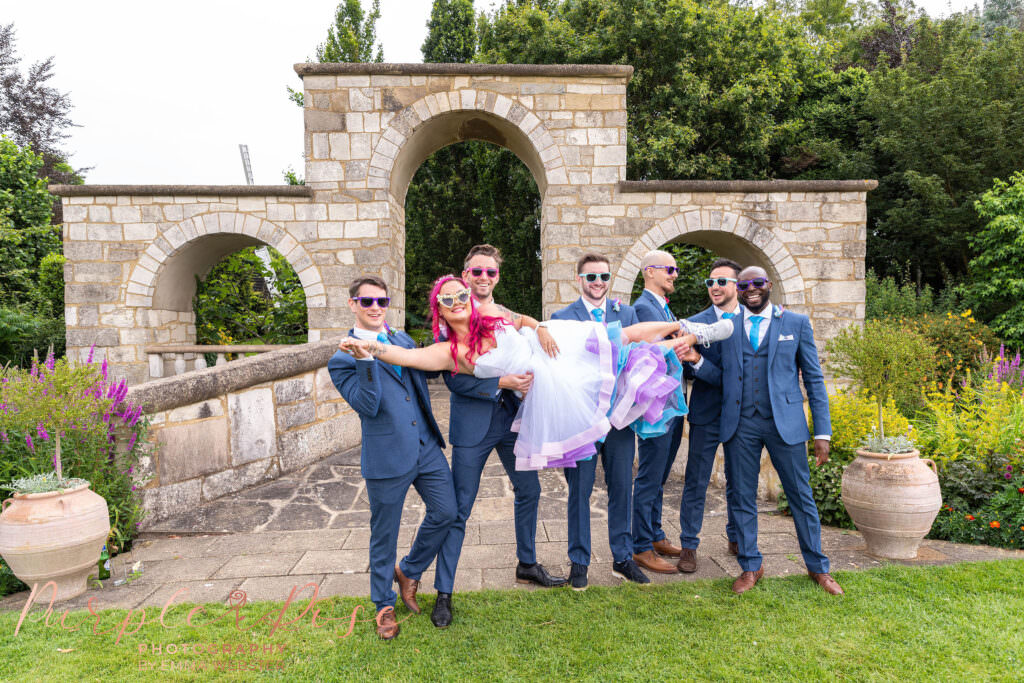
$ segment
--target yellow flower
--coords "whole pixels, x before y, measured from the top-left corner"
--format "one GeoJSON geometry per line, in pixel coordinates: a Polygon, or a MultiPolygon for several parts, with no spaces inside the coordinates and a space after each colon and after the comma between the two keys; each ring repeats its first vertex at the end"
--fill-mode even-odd
{"type": "MultiPolygon", "coordinates": [[[[961,314],[961,317],[967,318],[971,317],[972,313],[971,309],[967,309],[964,313],[961,314]]],[[[973,322],[973,321],[974,320],[970,321],[973,322]]]]}

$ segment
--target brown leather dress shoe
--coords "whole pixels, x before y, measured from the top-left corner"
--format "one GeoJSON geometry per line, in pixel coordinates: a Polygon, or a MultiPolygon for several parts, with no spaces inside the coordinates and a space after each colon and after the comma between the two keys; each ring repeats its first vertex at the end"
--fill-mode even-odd
{"type": "Polygon", "coordinates": [[[823,590],[832,595],[843,595],[844,591],[829,573],[817,573],[809,571],[808,572],[809,577],[821,586],[823,590]]]}
{"type": "Polygon", "coordinates": [[[639,565],[653,572],[667,574],[673,574],[677,573],[676,567],[672,564],[658,556],[653,550],[649,550],[633,555],[633,560],[639,565]]]}
{"type": "Polygon", "coordinates": [[[388,606],[380,610],[376,616],[376,631],[378,636],[383,640],[390,640],[396,637],[399,633],[400,627],[396,620],[393,607],[388,606]]]}
{"type": "Polygon", "coordinates": [[[738,542],[728,541],[728,550],[729,554],[734,556],[738,556],[738,542]]]}
{"type": "Polygon", "coordinates": [[[756,584],[764,575],[764,570],[762,566],[756,571],[744,571],[734,582],[732,586],[732,591],[737,594],[741,594],[753,588],[756,584]]]}
{"type": "Polygon", "coordinates": [[[417,603],[415,596],[419,585],[419,580],[414,580],[405,576],[396,564],[394,578],[399,585],[399,594],[404,604],[414,613],[419,614],[421,610],[417,603]]]}
{"type": "Polygon", "coordinates": [[[676,567],[680,573],[692,573],[696,572],[697,568],[696,553],[694,549],[682,548],[679,561],[677,562],[676,567]]]}
{"type": "Polygon", "coordinates": [[[674,545],[666,539],[653,542],[653,549],[659,554],[670,557],[679,557],[681,552],[681,548],[674,545]]]}

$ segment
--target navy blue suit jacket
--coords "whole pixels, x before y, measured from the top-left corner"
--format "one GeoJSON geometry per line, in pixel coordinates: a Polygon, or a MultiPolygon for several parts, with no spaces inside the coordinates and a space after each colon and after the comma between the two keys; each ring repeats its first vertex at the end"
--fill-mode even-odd
{"type": "MultiPolygon", "coordinates": [[[[700,379],[692,370],[688,363],[686,367],[688,377],[692,377],[694,381],[690,394],[688,419],[691,425],[706,425],[718,422],[722,408],[722,393],[721,386],[700,379]]],[[[721,343],[713,343],[708,347],[699,347],[699,351],[707,362],[711,362],[721,368],[721,343]]],[[[711,324],[717,322],[717,316],[713,306],[687,319],[696,323],[711,324]]]]}
{"type": "MultiPolygon", "coordinates": [[[[429,394],[424,373],[416,369],[403,368],[402,373],[407,376],[412,388],[411,393],[392,365],[378,361],[358,361],[348,354],[338,350],[328,363],[328,369],[334,384],[342,396],[360,416],[362,434],[361,467],[362,476],[367,479],[382,479],[400,476],[412,470],[417,463],[420,451],[419,427],[414,423],[419,414],[412,401],[416,401],[427,421],[427,426],[441,449],[446,445],[432,413],[429,394]]],[[[412,349],[417,345],[406,333],[398,331],[391,336],[392,344],[412,349]]]]}
{"type": "Polygon", "coordinates": [[[520,401],[513,392],[498,389],[499,378],[479,379],[472,375],[444,372],[444,380],[450,391],[450,420],[449,439],[454,447],[474,447],[484,439],[488,432],[495,404],[502,398],[510,402],[513,409],[518,410],[520,401]]]}
{"type": "MultiPolygon", "coordinates": [[[[605,314],[603,319],[607,322],[620,322],[623,328],[640,322],[633,307],[625,304],[619,303],[619,310],[615,311],[606,297],[604,308],[605,314]]],[[[556,312],[550,317],[554,320],[567,320],[590,321],[594,320],[583,301],[581,297],[572,304],[556,312]]]]}
{"type": "Polygon", "coordinates": [[[652,293],[645,289],[642,293],[632,304],[632,305],[640,322],[663,322],[675,319],[674,317],[670,317],[664,308],[664,303],[655,297],[652,293]]]}
{"type": "MultiPolygon", "coordinates": [[[[779,317],[773,316],[763,342],[768,344],[768,384],[774,422],[780,436],[787,444],[797,444],[810,439],[800,386],[800,375],[806,390],[816,434],[831,435],[831,430],[828,397],[810,322],[807,316],[786,310],[779,317]]],[[[743,317],[750,314],[744,310],[743,314],[733,318],[734,328],[733,334],[729,339],[719,343],[722,347],[720,365],[710,361],[705,355],[705,362],[694,372],[698,378],[722,388],[722,407],[720,429],[720,438],[723,443],[734,435],[740,419],[743,390],[743,355],[744,332],[743,317]]]]}

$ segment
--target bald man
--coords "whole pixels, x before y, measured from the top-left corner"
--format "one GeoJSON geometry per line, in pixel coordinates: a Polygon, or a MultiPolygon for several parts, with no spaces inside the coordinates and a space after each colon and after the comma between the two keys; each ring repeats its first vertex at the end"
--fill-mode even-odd
{"type": "MultiPolygon", "coordinates": [[[[683,419],[677,418],[668,423],[668,432],[660,437],[638,440],[638,470],[633,489],[633,518],[632,523],[634,552],[633,559],[639,565],[653,572],[668,574],[677,573],[677,567],[660,556],[679,557],[681,549],[669,542],[661,527],[663,489],[682,438],[683,419]]],[[[677,319],[668,306],[668,295],[674,292],[674,282],[679,274],[674,257],[666,251],[656,250],[648,253],[641,262],[641,270],[644,280],[644,291],[632,304],[640,322],[652,321],[663,322],[677,319]]]]}

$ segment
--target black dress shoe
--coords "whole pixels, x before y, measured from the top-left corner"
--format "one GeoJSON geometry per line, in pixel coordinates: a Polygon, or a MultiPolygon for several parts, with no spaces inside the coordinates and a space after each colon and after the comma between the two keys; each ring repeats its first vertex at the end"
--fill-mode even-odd
{"type": "Polygon", "coordinates": [[[588,583],[587,572],[588,574],[588,567],[582,564],[572,563],[569,581],[570,586],[573,590],[580,591],[586,590],[588,583]]]}
{"type": "Polygon", "coordinates": [[[643,573],[635,562],[631,559],[627,559],[622,562],[613,562],[613,573],[617,577],[640,584],[646,584],[650,583],[650,579],[643,573]]]}
{"type": "Polygon", "coordinates": [[[446,628],[452,623],[451,593],[444,593],[438,592],[436,599],[431,615],[431,622],[438,628],[446,628]]]}
{"type": "Polygon", "coordinates": [[[515,573],[515,578],[518,583],[532,583],[545,588],[564,586],[567,582],[567,578],[552,576],[540,563],[536,563],[531,566],[527,566],[520,562],[517,566],[515,573]]]}

